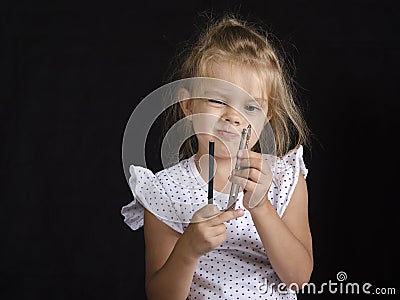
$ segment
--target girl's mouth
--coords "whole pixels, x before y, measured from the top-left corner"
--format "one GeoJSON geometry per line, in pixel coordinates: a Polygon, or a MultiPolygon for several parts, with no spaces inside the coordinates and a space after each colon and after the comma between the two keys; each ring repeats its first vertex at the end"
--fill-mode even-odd
{"type": "Polygon", "coordinates": [[[233,138],[238,137],[240,136],[236,133],[223,130],[217,130],[217,132],[220,136],[233,138]]]}

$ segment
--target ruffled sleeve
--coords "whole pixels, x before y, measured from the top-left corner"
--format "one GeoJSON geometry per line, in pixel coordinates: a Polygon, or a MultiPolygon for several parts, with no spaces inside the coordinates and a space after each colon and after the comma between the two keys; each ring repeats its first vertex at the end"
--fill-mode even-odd
{"type": "Polygon", "coordinates": [[[132,230],[136,230],[144,225],[144,207],[148,210],[160,220],[179,233],[183,233],[183,227],[169,198],[158,178],[149,169],[138,166],[131,165],[129,170],[130,172],[129,185],[133,195],[133,200],[121,209],[121,213],[124,217],[124,221],[132,230]]]}
{"type": "Polygon", "coordinates": [[[301,146],[291,151],[281,158],[276,161],[274,179],[273,183],[269,192],[269,198],[271,202],[275,208],[279,216],[282,217],[289,203],[294,191],[298,181],[300,174],[306,178],[308,171],[305,165],[303,157],[303,147],[301,146]]]}

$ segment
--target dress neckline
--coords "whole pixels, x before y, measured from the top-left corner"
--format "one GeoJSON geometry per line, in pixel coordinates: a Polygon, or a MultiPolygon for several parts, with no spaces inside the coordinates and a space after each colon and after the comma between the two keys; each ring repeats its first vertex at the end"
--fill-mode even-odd
{"type": "MultiPolygon", "coordinates": [[[[208,187],[208,183],[203,179],[196,166],[194,159],[195,155],[193,155],[188,159],[189,165],[189,167],[192,173],[199,182],[200,180],[201,186],[205,186],[208,187]]],[[[229,196],[229,194],[220,192],[214,189],[213,190],[214,195],[229,196]]],[[[243,190],[238,193],[238,197],[243,194],[243,190]]]]}

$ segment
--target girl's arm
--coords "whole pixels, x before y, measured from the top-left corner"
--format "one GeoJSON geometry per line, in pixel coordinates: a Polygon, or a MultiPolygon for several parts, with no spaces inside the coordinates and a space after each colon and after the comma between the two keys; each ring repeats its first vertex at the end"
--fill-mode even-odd
{"type": "Polygon", "coordinates": [[[301,288],[303,284],[309,282],[313,267],[312,242],[308,219],[308,194],[306,184],[304,177],[300,175],[290,202],[281,219],[268,199],[268,191],[272,181],[272,174],[267,163],[260,153],[244,150],[238,152],[238,157],[241,169],[233,171],[230,181],[237,183],[245,190],[243,201],[244,206],[250,211],[252,218],[267,254],[272,266],[280,278],[286,285],[296,289],[301,288]],[[252,202],[254,207],[250,207],[252,202]]]}
{"type": "Polygon", "coordinates": [[[224,223],[230,220],[245,215],[242,209],[231,211],[227,211],[209,220],[190,224],[182,235],[177,232],[159,220],[152,214],[145,209],[144,231],[145,239],[146,271],[146,293],[149,300],[165,300],[163,299],[183,300],[187,298],[199,258],[219,245],[226,240],[226,227],[224,223]]]}
{"type": "Polygon", "coordinates": [[[144,227],[145,243],[146,269],[146,294],[149,300],[156,299],[186,299],[188,295],[194,272],[196,268],[198,260],[190,256],[179,241],[181,235],[158,219],[151,213],[145,209],[144,227]]]}
{"type": "Polygon", "coordinates": [[[298,181],[290,202],[284,213],[282,220],[278,215],[269,201],[263,201],[262,204],[251,210],[250,210],[253,220],[268,256],[272,266],[280,278],[286,285],[296,289],[301,289],[303,284],[309,281],[313,268],[312,240],[308,220],[308,204],[307,189],[305,179],[300,175],[298,181]]]}

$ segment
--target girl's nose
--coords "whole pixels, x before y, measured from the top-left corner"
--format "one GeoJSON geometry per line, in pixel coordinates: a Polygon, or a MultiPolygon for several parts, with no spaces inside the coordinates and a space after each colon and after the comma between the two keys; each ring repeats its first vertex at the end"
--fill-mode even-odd
{"type": "Polygon", "coordinates": [[[242,119],[240,113],[232,107],[226,106],[225,112],[224,113],[222,117],[224,120],[232,124],[233,125],[239,125],[242,123],[242,119]]]}

